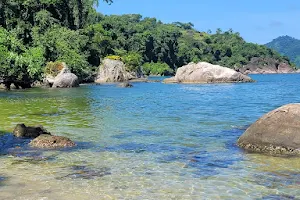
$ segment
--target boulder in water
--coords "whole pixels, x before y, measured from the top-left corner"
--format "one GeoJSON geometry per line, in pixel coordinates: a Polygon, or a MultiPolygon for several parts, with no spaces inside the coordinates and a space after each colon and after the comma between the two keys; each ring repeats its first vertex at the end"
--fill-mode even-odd
{"type": "Polygon", "coordinates": [[[71,72],[66,63],[62,62],[51,62],[47,64],[44,81],[44,84],[49,87],[56,88],[62,88],[79,87],[79,81],[77,76],[71,72]]]}
{"type": "Polygon", "coordinates": [[[198,63],[191,63],[185,66],[178,68],[177,72],[175,76],[176,77],[169,78],[164,80],[165,83],[225,83],[248,82],[253,82],[253,80],[249,77],[232,69],[204,62],[200,62],[198,63]]]}
{"type": "Polygon", "coordinates": [[[128,82],[124,82],[119,84],[118,83],[118,87],[125,88],[130,88],[134,86],[130,83],[128,82]]]}
{"type": "Polygon", "coordinates": [[[118,60],[110,59],[107,58],[103,60],[102,63],[99,68],[95,82],[98,83],[103,83],[122,82],[126,82],[133,79],[142,78],[143,76],[144,75],[140,72],[128,72],[126,69],[126,65],[120,60],[118,60]]]}
{"type": "Polygon", "coordinates": [[[68,138],[60,136],[56,136],[44,134],[42,135],[41,135],[30,142],[30,146],[37,148],[61,148],[72,147],[76,146],[76,144],[68,138]]]}
{"type": "Polygon", "coordinates": [[[300,155],[300,104],[288,104],[272,111],[268,113],[262,117],[248,128],[243,135],[239,138],[238,143],[239,146],[247,150],[255,152],[261,152],[273,154],[294,154],[300,155]]]}
{"type": "Polygon", "coordinates": [[[28,126],[28,127],[23,124],[17,124],[13,132],[13,134],[15,137],[28,138],[35,138],[39,136],[40,135],[45,134],[50,135],[50,133],[42,126],[32,127],[28,126]]]}
{"type": "Polygon", "coordinates": [[[75,74],[71,73],[61,73],[63,74],[59,74],[55,79],[52,88],[64,88],[79,87],[79,82],[78,78],[75,74]]]}

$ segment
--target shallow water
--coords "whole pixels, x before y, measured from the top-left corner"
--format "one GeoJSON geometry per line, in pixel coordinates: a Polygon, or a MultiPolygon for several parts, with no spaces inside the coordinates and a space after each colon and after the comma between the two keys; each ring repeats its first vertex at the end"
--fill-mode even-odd
{"type": "Polygon", "coordinates": [[[34,89],[22,91],[0,92],[0,131],[2,135],[0,139],[0,199],[204,199],[300,199],[300,158],[292,158],[270,157],[263,155],[245,153],[235,145],[238,138],[248,126],[265,113],[287,103],[300,102],[300,75],[252,75],[257,83],[231,84],[187,85],[152,83],[135,83],[133,88],[119,88],[112,85],[87,85],[80,88],[56,90],[34,89]],[[18,140],[4,133],[11,132],[16,124],[21,122],[30,125],[42,124],[53,133],[71,138],[78,144],[75,149],[39,151],[29,148],[27,140],[18,140]]]}

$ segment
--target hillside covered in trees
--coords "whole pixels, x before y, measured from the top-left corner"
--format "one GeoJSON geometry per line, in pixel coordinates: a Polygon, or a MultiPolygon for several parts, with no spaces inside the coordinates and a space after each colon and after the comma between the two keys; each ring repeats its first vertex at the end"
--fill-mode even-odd
{"type": "Polygon", "coordinates": [[[297,39],[289,36],[281,36],[266,44],[267,47],[279,52],[281,54],[287,57],[293,62],[297,65],[298,68],[300,68],[300,40],[297,39]]]}
{"type": "MultiPolygon", "coordinates": [[[[218,30],[214,33],[208,32],[200,32],[194,29],[192,23],[185,23],[177,22],[169,24],[165,24],[155,18],[143,17],[137,14],[117,16],[105,16],[95,10],[98,0],[1,0],[0,5],[0,82],[22,82],[24,87],[29,87],[35,80],[41,80],[46,64],[51,61],[65,61],[72,71],[77,74],[82,82],[88,82],[93,80],[93,75],[97,69],[102,59],[108,56],[122,59],[126,64],[129,70],[133,71],[144,65],[145,74],[171,74],[178,68],[190,62],[204,61],[232,68],[237,68],[247,64],[254,57],[263,57],[272,58],[283,61],[288,59],[263,45],[248,43],[237,33],[231,30],[226,31],[218,30]]],[[[105,0],[110,4],[110,0],[105,0]]]]}

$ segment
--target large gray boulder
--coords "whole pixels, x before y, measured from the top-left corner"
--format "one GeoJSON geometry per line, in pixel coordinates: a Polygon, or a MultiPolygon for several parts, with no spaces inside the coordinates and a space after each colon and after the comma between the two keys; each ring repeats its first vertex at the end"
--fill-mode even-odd
{"type": "Polygon", "coordinates": [[[239,146],[247,150],[255,152],[261,152],[273,154],[295,154],[300,155],[300,104],[288,104],[272,111],[268,113],[262,117],[248,128],[244,134],[239,138],[238,143],[239,146]]]}
{"type": "Polygon", "coordinates": [[[64,88],[79,87],[79,82],[78,78],[75,74],[71,73],[60,73],[55,79],[52,88],[64,88]]]}
{"type": "Polygon", "coordinates": [[[130,80],[135,79],[142,78],[143,74],[139,72],[128,72],[126,69],[126,65],[120,60],[116,60],[105,58],[102,62],[102,63],[99,68],[95,81],[97,83],[103,83],[122,82],[126,82],[130,80]]]}
{"type": "Polygon", "coordinates": [[[76,144],[68,138],[60,136],[56,136],[44,134],[45,135],[41,135],[30,142],[30,146],[37,148],[61,148],[72,147],[76,146],[76,144]]]}
{"type": "Polygon", "coordinates": [[[253,82],[253,80],[249,77],[232,69],[204,62],[203,62],[196,63],[191,63],[185,66],[178,68],[176,75],[174,77],[167,79],[164,80],[165,83],[224,83],[247,82],[253,82]]]}

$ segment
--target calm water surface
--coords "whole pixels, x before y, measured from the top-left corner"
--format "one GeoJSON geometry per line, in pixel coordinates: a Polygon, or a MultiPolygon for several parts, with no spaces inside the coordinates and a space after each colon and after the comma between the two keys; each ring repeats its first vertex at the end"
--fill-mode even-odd
{"type": "Polygon", "coordinates": [[[300,158],[284,158],[245,153],[237,147],[235,143],[246,127],[255,121],[262,115],[284,104],[296,102],[300,102],[300,75],[256,75],[252,76],[258,83],[232,84],[188,85],[153,83],[134,83],[134,87],[129,89],[119,88],[112,85],[90,85],[75,89],[50,90],[44,89],[33,89],[24,91],[0,92],[0,199],[136,199],[300,199],[300,158]],[[39,151],[29,148],[27,140],[18,140],[5,133],[11,132],[16,124],[21,122],[30,125],[42,124],[53,133],[71,138],[79,145],[75,148],[61,151],[57,150],[39,151]]]}

